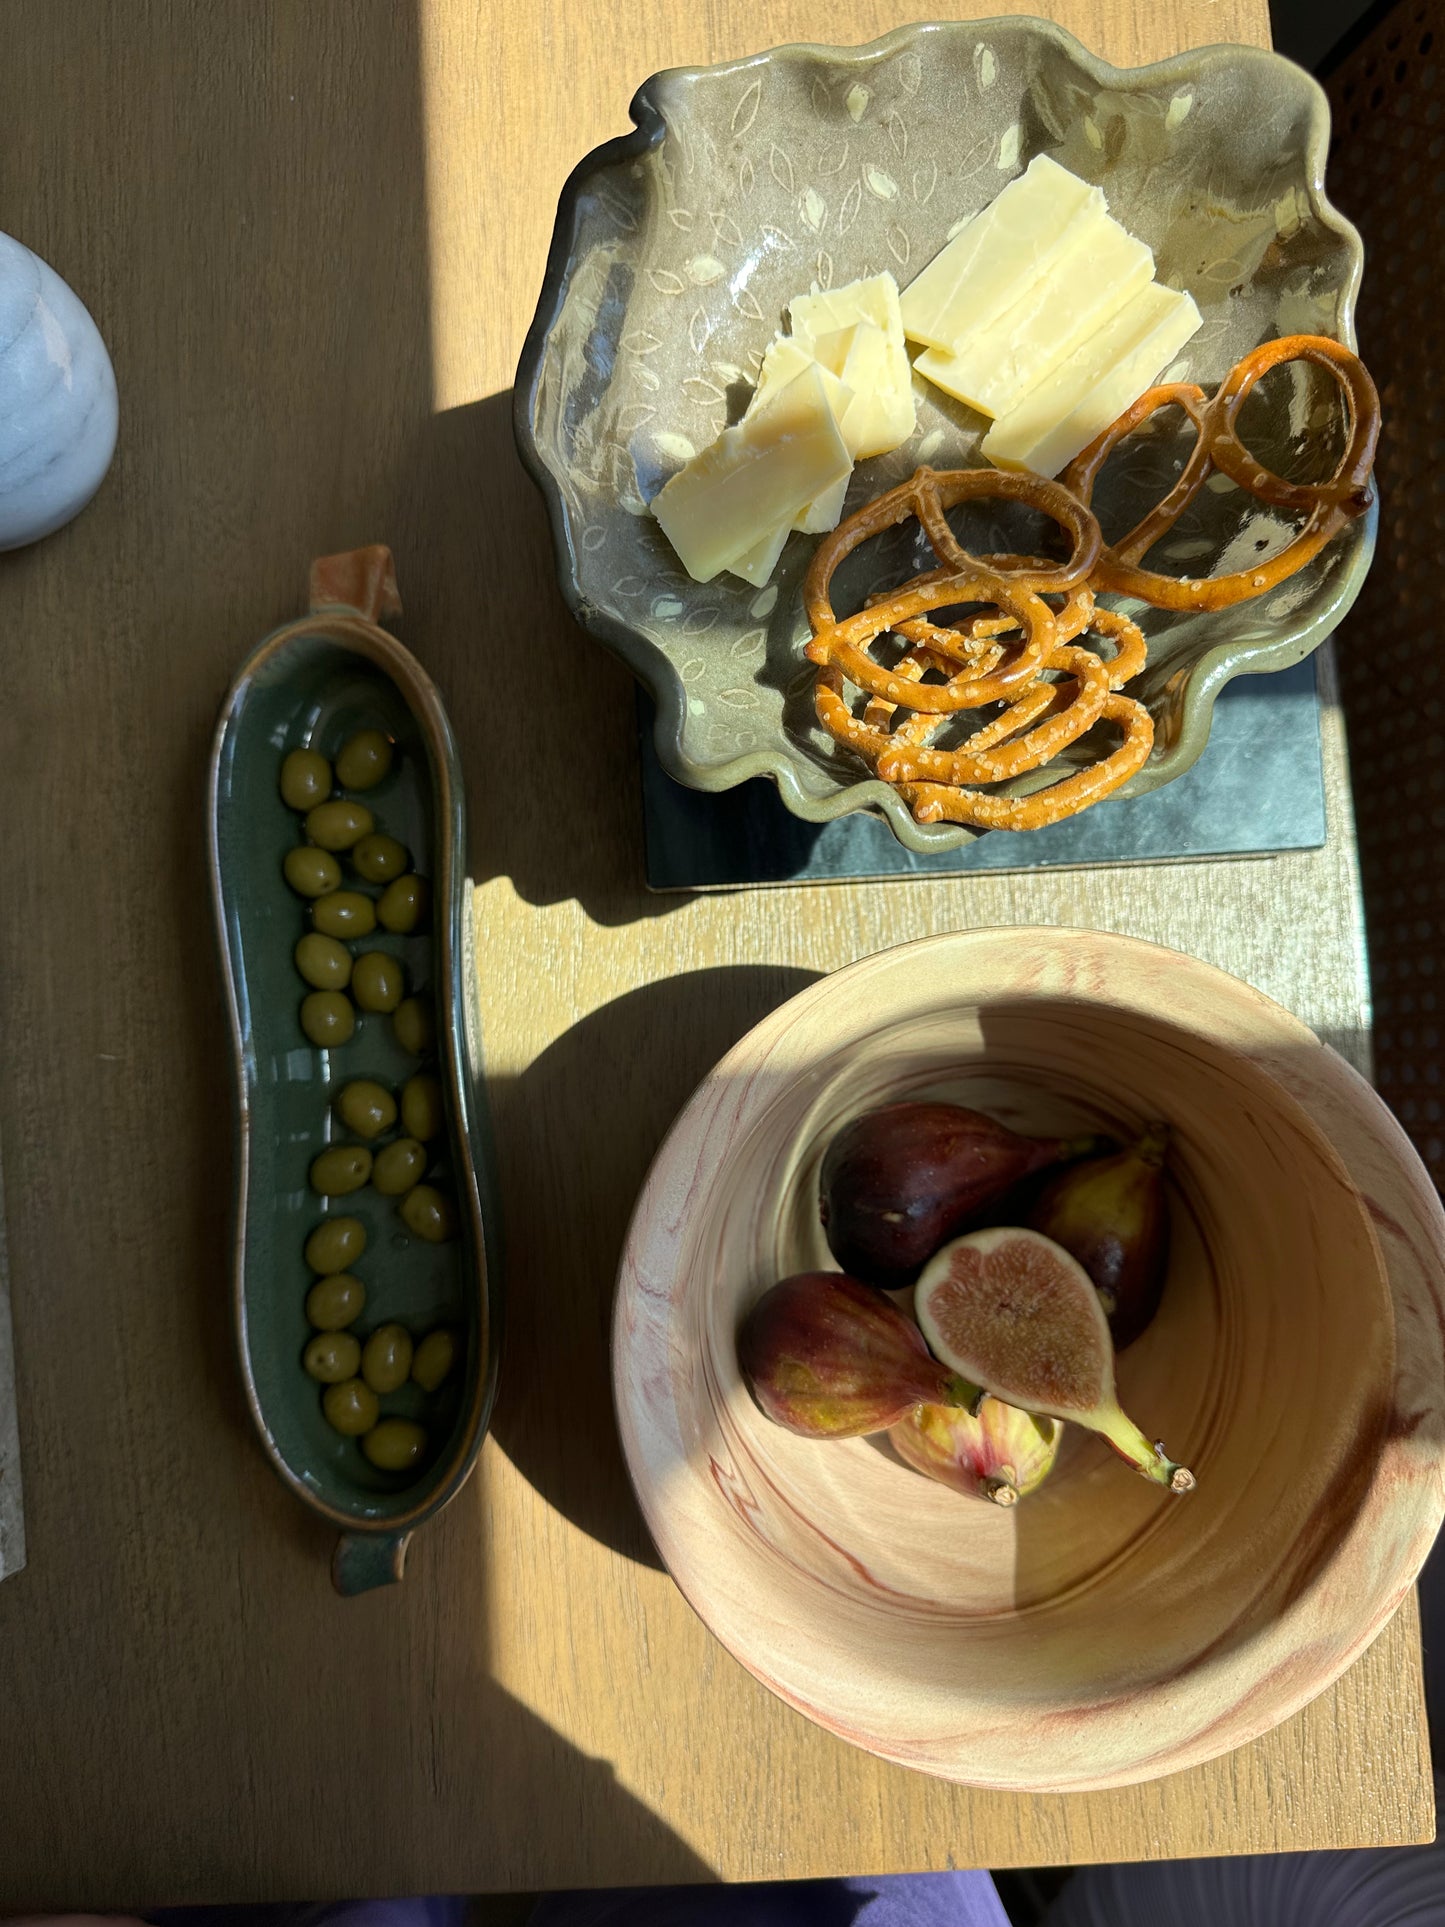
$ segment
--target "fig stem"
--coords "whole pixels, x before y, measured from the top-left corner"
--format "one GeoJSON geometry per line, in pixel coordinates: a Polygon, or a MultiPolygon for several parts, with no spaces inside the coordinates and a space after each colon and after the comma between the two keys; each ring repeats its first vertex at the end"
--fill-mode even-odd
{"type": "Polygon", "coordinates": [[[955,1373],[950,1379],[947,1398],[938,1401],[944,1404],[963,1408],[970,1417],[977,1417],[985,1396],[984,1390],[955,1373]]]}
{"type": "Polygon", "coordinates": [[[983,1482],[984,1496],[995,1504],[1004,1507],[1011,1507],[1017,1503],[1018,1494],[1014,1485],[1002,1478],[993,1478],[983,1482]]]}
{"type": "Polygon", "coordinates": [[[1189,1469],[1169,1459],[1161,1442],[1152,1443],[1116,1403],[1099,1413],[1095,1427],[1119,1455],[1145,1477],[1176,1493],[1192,1490],[1197,1482],[1189,1469]]]}

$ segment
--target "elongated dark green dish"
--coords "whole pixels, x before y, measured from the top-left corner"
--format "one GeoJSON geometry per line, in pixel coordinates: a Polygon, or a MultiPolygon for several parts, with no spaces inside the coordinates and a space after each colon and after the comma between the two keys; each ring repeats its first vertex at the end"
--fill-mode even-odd
{"type": "Polygon", "coordinates": [[[236,1205],[232,1252],[234,1327],[246,1397],[261,1443],[277,1474],[313,1512],[340,1531],[331,1573],[338,1591],[349,1594],[401,1578],[410,1534],[458,1493],[475,1463],[494,1400],[501,1305],[475,996],[462,782],[455,742],[437,689],[410,653],[375,621],[399,610],[388,551],[375,547],[314,565],[310,615],[269,635],[244,663],[220,713],[209,773],[210,874],[230,1017],[237,1098],[236,1205]],[[430,993],[437,1017],[432,1068],[442,1082],[447,1118],[427,1180],[454,1195],[459,1235],[448,1244],[423,1243],[405,1228],[395,1199],[366,1190],[324,1201],[307,1184],[311,1161],[327,1144],[348,1138],[331,1108],[338,1087],[354,1077],[374,1078],[395,1090],[424,1063],[396,1042],[389,1014],[359,1013],[355,1035],[341,1047],[320,1050],[301,1032],[298,1011],[307,987],[297,975],[292,950],[308,926],[305,906],[283,879],[285,853],[303,840],[302,819],[280,798],[279,767],[287,750],[311,746],[331,758],[361,728],[379,728],[395,741],[395,764],[380,784],[360,798],[432,881],[432,916],[419,933],[398,937],[379,929],[350,948],[385,951],[402,961],[409,989],[430,993]],[[332,1431],[300,1359],[310,1333],[304,1302],[314,1278],[302,1255],[307,1234],[329,1214],[358,1217],[367,1228],[367,1249],[352,1267],[368,1292],[357,1335],[394,1320],[418,1336],[441,1324],[457,1334],[457,1361],[447,1382],[433,1395],[410,1382],[381,1400],[383,1414],[415,1419],[426,1428],[429,1446],[417,1470],[392,1474],[371,1466],[356,1440],[332,1431]]]}

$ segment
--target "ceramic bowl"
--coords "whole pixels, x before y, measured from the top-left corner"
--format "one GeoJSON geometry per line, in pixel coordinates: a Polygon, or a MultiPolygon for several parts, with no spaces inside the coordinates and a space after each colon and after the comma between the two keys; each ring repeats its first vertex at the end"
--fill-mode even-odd
{"type": "MultiPolygon", "coordinates": [[[[231,1024],[237,1095],[237,1193],[232,1267],[235,1334],[247,1401],[263,1448],[282,1481],[317,1515],[340,1530],[331,1573],[339,1591],[350,1593],[401,1578],[410,1534],[461,1489],[481,1446],[495,1389],[501,1300],[479,1043],[475,1031],[475,969],[460,765],[441,697],[421,666],[376,620],[399,610],[388,551],[376,547],[314,565],[310,615],[273,633],[247,658],[223,706],[212,755],[209,808],[211,876],[231,1024]],[[362,1013],[352,1038],[337,1049],[319,1050],[301,1033],[297,1011],[305,990],[291,953],[308,926],[304,906],[283,880],[282,860],[305,836],[277,789],[281,759],[290,748],[312,746],[331,756],[356,729],[384,729],[397,745],[393,771],[363,797],[382,829],[402,840],[434,888],[429,924],[412,936],[373,933],[351,947],[400,957],[410,990],[431,994],[436,1014],[435,1070],[443,1085],[448,1128],[432,1145],[429,1175],[456,1198],[459,1237],[452,1243],[428,1244],[406,1232],[396,1200],[366,1189],[324,1202],[307,1185],[310,1162],[328,1143],[351,1136],[338,1126],[331,1104],[342,1083],[365,1076],[397,1090],[424,1062],[400,1048],[387,1015],[362,1013]],[[354,1267],[368,1294],[357,1335],[394,1319],[418,1336],[441,1324],[459,1335],[457,1364],[434,1396],[409,1383],[382,1400],[383,1412],[419,1420],[429,1432],[430,1450],[416,1471],[397,1475],[372,1468],[355,1440],[332,1431],[300,1360],[310,1334],[304,1303],[313,1279],[302,1254],[309,1231],[331,1213],[360,1218],[368,1245],[354,1267]]],[[[343,887],[359,887],[343,863],[343,887]]]]}
{"type": "Polygon", "coordinates": [[[1445,1214],[1414,1151],[1370,1087],[1296,1019],[1245,985],[1191,958],[1123,938],[1078,931],[1013,929],[944,936],[890,950],[822,980],[774,1012],[721,1061],[680,1116],[647,1179],[626,1244],[614,1324],[614,1379],[625,1455],[651,1532],[677,1583],[718,1638],[765,1685],[832,1732],[891,1760],[962,1782],[1023,1790],[1100,1788],[1162,1775],[1222,1753],[1285,1719],[1333,1681],[1381,1629],[1411,1583],[1440,1525],[1445,1434],[1445,1214]],[[740,1382],[734,1335],[750,1304],[779,1276],[830,1264],[817,1216],[822,1151],[841,1122],[881,1102],[922,1094],[964,1101],[1026,1131],[1134,1130],[1162,1116],[1171,1126],[1172,1263],[1159,1316],[1117,1362],[1122,1405],[1198,1477],[1196,1492],[1175,1498],[1130,1472],[1097,1437],[1070,1426],[1050,1480],[1010,1511],[963,1497],[908,1469],[882,1440],[804,1441],[765,1420],[740,1382]]]}
{"type": "MultiPolygon", "coordinates": [[[[887,269],[904,285],[960,224],[1042,151],[1105,189],[1112,212],[1156,251],[1158,277],[1195,295],[1204,323],[1170,376],[1214,385],[1257,342],[1293,331],[1323,332],[1352,344],[1361,242],[1323,194],[1329,110],[1319,86],[1293,64],[1262,50],[1213,46],[1144,69],[1116,70],[1045,21],[1013,19],[906,27],[864,48],[790,47],[712,68],[669,71],[646,81],[631,104],[636,131],[589,154],[565,187],[537,313],[519,365],[514,404],[518,445],[550,508],[560,585],[578,621],[629,665],[655,698],[657,754],[674,779],[710,791],[769,775],[792,813],[820,823],[860,808],[880,812],[910,849],[931,853],[973,840],[958,826],[915,824],[904,803],[815,724],[799,591],[815,539],[792,537],[770,585],[760,592],[725,574],[704,586],[689,580],[646,508],[669,474],[737,414],[792,297],[887,269]]],[[[1172,781],[1204,751],[1217,691],[1235,674],[1285,668],[1316,648],[1355,598],[1373,549],[1373,510],[1275,594],[1211,616],[1145,612],[1152,662],[1137,688],[1156,718],[1156,750],[1128,794],[1172,781]]],[[[1284,541],[1277,514],[1232,489],[1209,489],[1162,546],[1158,566],[1180,573],[1241,565],[1284,541]]],[[[918,430],[896,453],[859,464],[849,491],[850,510],[926,463],[976,466],[982,420],[917,380],[918,430]]],[[[1299,365],[1262,383],[1242,425],[1263,460],[1287,470],[1337,404],[1299,365]]],[[[1131,526],[1166,488],[1182,443],[1163,433],[1135,439],[1105,470],[1095,500],[1106,533],[1131,526]]],[[[933,565],[899,544],[867,557],[867,581],[838,577],[845,596],[933,565]]],[[[965,525],[969,547],[1018,547],[1017,533],[981,518],[965,525]]]]}

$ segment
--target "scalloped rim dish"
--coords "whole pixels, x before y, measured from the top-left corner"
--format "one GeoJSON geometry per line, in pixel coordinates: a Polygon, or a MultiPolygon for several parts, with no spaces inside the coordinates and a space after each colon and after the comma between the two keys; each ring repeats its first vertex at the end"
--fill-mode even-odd
{"type": "MultiPolygon", "coordinates": [[[[1300,183],[1314,221],[1343,240],[1349,259],[1348,275],[1337,293],[1340,338],[1355,346],[1354,313],[1364,253],[1357,231],[1328,201],[1322,184],[1330,124],[1327,97],[1311,77],[1278,54],[1262,49],[1224,44],[1195,49],[1146,67],[1118,68],[1088,52],[1070,33],[1050,22],[1015,15],[968,22],[931,22],[905,26],[855,49],[798,42],[714,66],[666,70],[641,84],[630,106],[635,129],[596,148],[575,167],[563,190],[537,310],[520,358],[514,395],[514,431],[520,455],[546,501],[562,592],[578,624],[629,664],[656,704],[655,742],[662,765],[678,782],[707,791],[726,790],[757,776],[771,778],[790,813],[821,824],[862,809],[882,814],[905,847],[926,855],[966,845],[977,833],[955,825],[918,825],[895,790],[867,776],[824,795],[813,792],[801,780],[799,764],[781,741],[703,767],[682,745],[688,695],[678,671],[649,637],[592,601],[581,586],[571,523],[560,483],[538,444],[534,429],[547,345],[568,296],[583,197],[598,170],[640,158],[661,144],[667,130],[657,95],[702,78],[725,78],[780,59],[864,68],[938,34],[1033,35],[1049,42],[1098,87],[1137,94],[1197,81],[1213,69],[1250,63],[1267,67],[1308,102],[1305,179],[1300,183]]],[[[1310,654],[1342,620],[1358,593],[1373,553],[1378,511],[1374,506],[1360,524],[1351,552],[1305,619],[1285,618],[1276,641],[1252,644],[1234,638],[1204,652],[1187,675],[1173,739],[1121,793],[1135,796],[1169,781],[1190,767],[1207,744],[1215,698],[1232,676],[1289,668],[1310,654]]]]}

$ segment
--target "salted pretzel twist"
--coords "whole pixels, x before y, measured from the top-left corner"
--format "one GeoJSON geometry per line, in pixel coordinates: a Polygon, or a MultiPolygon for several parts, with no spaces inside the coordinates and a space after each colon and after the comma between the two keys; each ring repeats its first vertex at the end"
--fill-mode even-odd
{"type": "Polygon", "coordinates": [[[1212,398],[1189,383],[1162,384],[1146,392],[1071,463],[1059,480],[990,469],[937,471],[924,467],[850,516],[819,544],[804,583],[804,601],[812,633],[803,653],[817,668],[814,708],[825,730],[901,793],[919,822],[953,821],[981,828],[1031,829],[1057,822],[1103,799],[1140,770],[1152,750],[1155,724],[1143,703],[1121,693],[1146,665],[1146,637],[1128,615],[1098,605],[1097,594],[1113,591],[1174,612],[1216,610],[1266,592],[1305,566],[1371,499],[1370,479],[1380,426],[1378,395],[1367,371],[1350,350],[1325,337],[1289,336],[1257,347],[1231,370],[1212,398]],[[1341,387],[1347,414],[1346,446],[1331,475],[1319,483],[1293,483],[1262,466],[1239,437],[1239,415],[1253,386],[1270,369],[1299,359],[1325,369],[1341,387]],[[1178,578],[1142,566],[1149,551],[1171,529],[1216,470],[1263,502],[1304,516],[1303,524],[1281,553],[1247,569],[1216,577],[1178,578]],[[1090,504],[1099,472],[1120,443],[1158,410],[1178,406],[1195,426],[1196,443],[1175,484],[1133,530],[1113,544],[1105,543],[1090,504]],[[911,520],[918,522],[938,565],[903,584],[877,593],[854,615],[837,616],[830,593],[837,569],[863,542],[911,520]],[[988,498],[1021,502],[1054,520],[1069,542],[1064,562],[1020,554],[973,554],[962,545],[947,519],[949,509],[988,498]],[[1002,795],[987,789],[1043,769],[1102,723],[1113,726],[1120,740],[1092,762],[1027,795],[1002,795]],[[936,741],[944,728],[995,704],[1000,709],[957,743],[936,741]],[[849,686],[864,698],[860,714],[849,686]]]}
{"type": "Polygon", "coordinates": [[[1294,335],[1263,343],[1235,365],[1211,399],[1195,384],[1164,384],[1148,390],[1066,468],[1060,481],[1084,504],[1090,504],[1099,471],[1121,441],[1159,410],[1175,405],[1186,414],[1196,429],[1195,446],[1176,483],[1128,535],[1102,549],[1091,578],[1094,589],[1124,594],[1173,611],[1215,611],[1266,592],[1302,569],[1348,522],[1369,508],[1370,482],[1380,427],[1379,395],[1365,365],[1348,348],[1326,337],[1294,335]],[[1241,407],[1258,380],[1272,368],[1301,360],[1325,369],[1341,387],[1347,410],[1347,443],[1332,474],[1320,483],[1291,483],[1266,468],[1247,450],[1237,430],[1241,407]],[[1207,578],[1175,578],[1141,566],[1143,556],[1169,531],[1216,470],[1261,501],[1306,515],[1304,524],[1284,550],[1249,569],[1207,578]]]}

